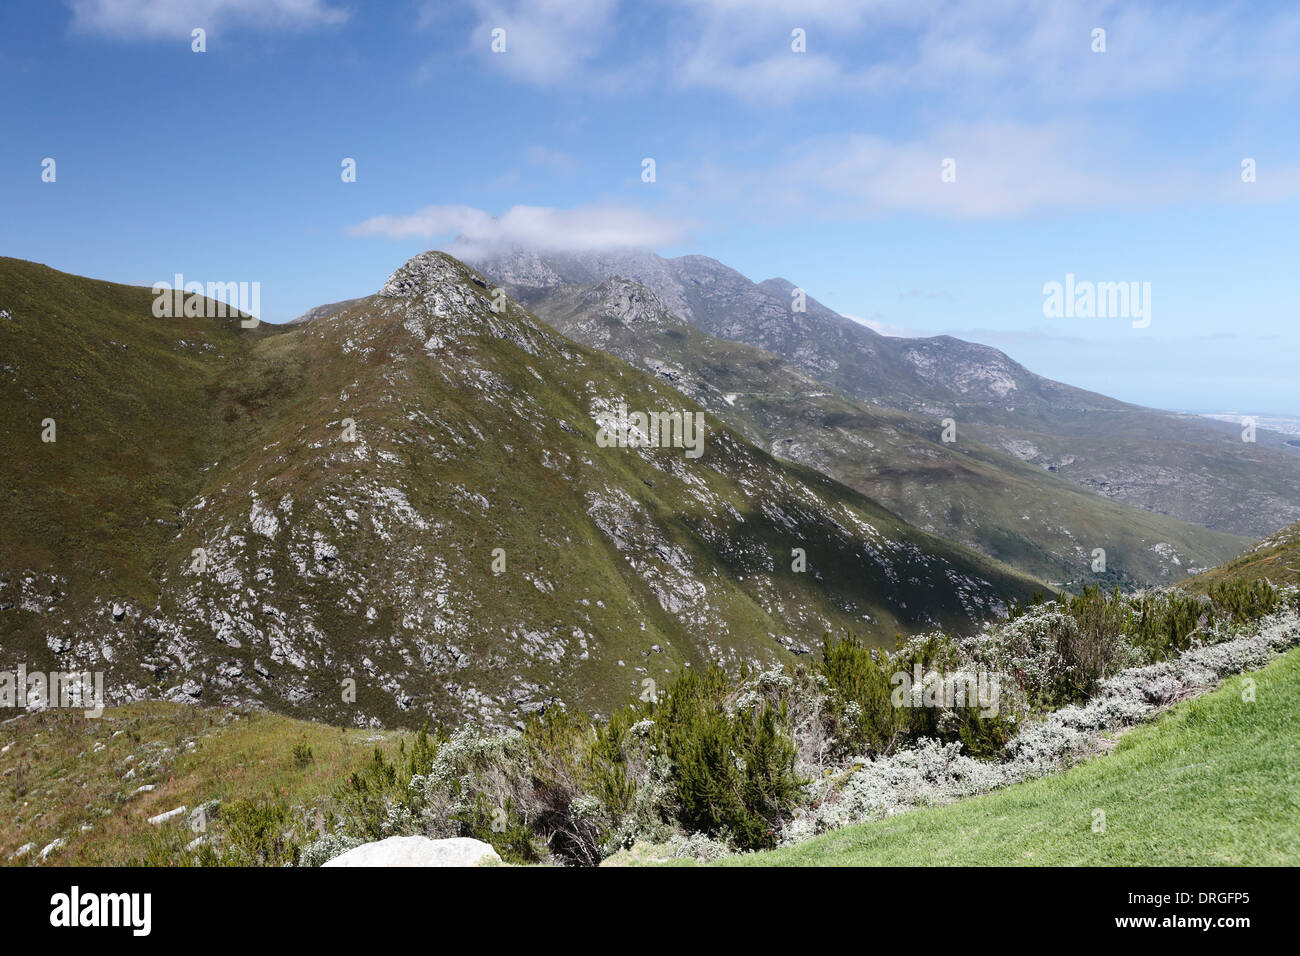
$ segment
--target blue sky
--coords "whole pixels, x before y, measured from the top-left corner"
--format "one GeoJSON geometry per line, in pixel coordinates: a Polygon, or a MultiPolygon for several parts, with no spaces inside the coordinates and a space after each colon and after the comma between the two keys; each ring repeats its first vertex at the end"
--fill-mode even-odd
{"type": "Polygon", "coordinates": [[[1038,373],[1143,404],[1191,410],[1300,415],[1296,368],[1300,346],[1300,8],[1293,3],[1083,3],[791,0],[360,2],[341,0],[8,0],[0,9],[0,252],[99,278],[145,285],[183,273],[188,280],[261,282],[263,318],[282,322],[316,304],[371,292],[408,256],[468,232],[480,243],[540,242],[563,248],[610,242],[714,256],[756,280],[783,275],[831,307],[892,332],[955,335],[997,346],[1038,373]],[[1082,281],[1151,283],[1151,326],[1137,329],[1125,318],[1046,318],[1043,286],[1070,273],[1082,281]],[[343,158],[357,160],[357,182],[341,181],[343,158]],[[206,53],[191,51],[193,28],[206,29],[206,53]],[[44,158],[56,160],[56,182],[41,181],[44,158]],[[642,181],[643,158],[656,160],[655,182],[642,181]],[[941,163],[955,160],[956,182],[942,182],[941,163]],[[806,52],[791,50],[794,29],[804,30],[806,52]],[[1245,158],[1255,160],[1255,182],[1241,180],[1245,158]],[[505,52],[490,49],[496,28],[505,30],[505,52]],[[1105,30],[1105,52],[1093,52],[1095,29],[1105,30]]]}

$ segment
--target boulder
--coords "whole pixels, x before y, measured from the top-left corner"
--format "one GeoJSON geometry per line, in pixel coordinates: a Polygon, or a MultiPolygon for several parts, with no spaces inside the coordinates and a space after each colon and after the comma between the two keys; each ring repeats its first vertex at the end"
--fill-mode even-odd
{"type": "Polygon", "coordinates": [[[444,867],[471,866],[502,861],[491,845],[478,840],[465,838],[432,839],[421,836],[395,836],[379,841],[362,844],[323,864],[326,867],[444,867]]]}

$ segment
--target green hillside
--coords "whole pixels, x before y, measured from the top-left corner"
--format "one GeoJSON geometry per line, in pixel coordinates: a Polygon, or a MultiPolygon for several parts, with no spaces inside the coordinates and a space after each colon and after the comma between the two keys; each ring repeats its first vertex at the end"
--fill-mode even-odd
{"type": "Polygon", "coordinates": [[[1043,469],[973,439],[962,428],[955,443],[942,442],[940,419],[847,398],[795,370],[776,355],[750,345],[708,335],[671,313],[650,289],[626,279],[610,279],[596,286],[560,286],[544,290],[510,287],[564,335],[613,354],[675,386],[772,454],[816,468],[888,507],[910,523],[947,540],[955,541],[1057,586],[1075,589],[1093,583],[1145,586],[1177,582],[1193,570],[1218,565],[1245,547],[1249,539],[1193,525],[1085,491],[1043,469]],[[1092,571],[1094,549],[1106,550],[1105,573],[1092,571]]]}
{"type": "MultiPolygon", "coordinates": [[[[143,602],[155,599],[158,585],[148,572],[153,556],[175,532],[180,511],[204,483],[204,471],[244,435],[240,430],[249,410],[223,399],[223,379],[247,364],[260,344],[281,334],[275,326],[242,329],[237,318],[152,318],[153,295],[149,290],[82,278],[16,259],[0,258],[0,306],[8,315],[0,321],[0,423],[0,455],[4,501],[0,556],[5,604],[39,605],[71,587],[58,603],[71,614],[85,611],[78,585],[92,579],[112,582],[113,597],[143,602]],[[42,442],[45,419],[55,420],[54,442],[42,442]],[[21,570],[34,575],[27,581],[12,576],[21,570]]],[[[273,382],[264,393],[246,399],[261,406],[272,400],[273,382]]]]}
{"type": "Polygon", "coordinates": [[[13,381],[5,390],[3,483],[15,505],[3,513],[0,643],[10,666],[107,670],[109,700],[156,698],[205,703],[247,703],[339,723],[417,726],[430,717],[510,722],[557,702],[605,713],[694,666],[782,660],[845,628],[891,646],[897,633],[937,626],[966,632],[1038,588],[1028,577],[910,527],[880,505],[812,470],[779,462],[709,417],[703,457],[689,459],[680,448],[600,448],[593,416],[599,408],[700,411],[679,393],[617,360],[564,339],[512,302],[497,312],[484,279],[448,256],[426,253],[397,271],[383,291],[323,320],[283,329],[241,329],[236,321],[154,319],[149,292],[69,277],[32,264],[6,259],[0,302],[13,316],[0,324],[13,381]],[[41,443],[40,421],[58,421],[58,441],[41,443]]]}
{"type": "Polygon", "coordinates": [[[1293,584],[1300,585],[1300,523],[1295,523],[1260,541],[1235,558],[1219,567],[1213,568],[1188,580],[1185,586],[1192,590],[1204,592],[1216,584],[1232,579],[1267,580],[1276,585],[1293,584]]]}

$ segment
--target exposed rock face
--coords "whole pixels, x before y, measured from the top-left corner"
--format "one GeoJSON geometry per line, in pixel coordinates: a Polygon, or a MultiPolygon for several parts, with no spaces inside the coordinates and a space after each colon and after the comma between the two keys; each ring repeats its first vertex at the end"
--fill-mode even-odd
{"type": "Polygon", "coordinates": [[[466,867],[501,862],[501,858],[489,844],[469,838],[432,839],[421,836],[395,836],[380,841],[363,844],[323,864],[324,867],[466,867]]]}

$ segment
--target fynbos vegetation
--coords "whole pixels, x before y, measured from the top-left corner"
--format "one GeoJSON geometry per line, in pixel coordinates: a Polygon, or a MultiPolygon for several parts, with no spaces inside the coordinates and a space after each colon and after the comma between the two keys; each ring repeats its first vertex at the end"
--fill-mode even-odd
{"type": "Polygon", "coordinates": [[[209,865],[255,860],[319,864],[352,846],[401,834],[472,837],[491,844],[506,862],[592,865],[641,843],[664,854],[704,858],[799,841],[828,828],[994,789],[1058,769],[1097,749],[1100,733],[1139,722],[1209,680],[1266,662],[1271,654],[1300,644],[1300,591],[1240,580],[1217,587],[1211,597],[1167,589],[1131,595],[1096,590],[1020,608],[1007,620],[966,639],[937,632],[908,640],[890,653],[847,636],[827,636],[818,654],[780,668],[729,675],[717,667],[685,675],[657,693],[598,720],[556,709],[533,715],[521,730],[502,731],[466,724],[452,731],[421,732],[392,751],[375,750],[369,762],[336,787],[316,823],[279,805],[221,807],[222,838],[196,852],[181,851],[178,838],[150,849],[152,856],[209,865]],[[976,687],[976,674],[987,674],[998,700],[963,698],[955,688],[976,687]]]}

